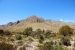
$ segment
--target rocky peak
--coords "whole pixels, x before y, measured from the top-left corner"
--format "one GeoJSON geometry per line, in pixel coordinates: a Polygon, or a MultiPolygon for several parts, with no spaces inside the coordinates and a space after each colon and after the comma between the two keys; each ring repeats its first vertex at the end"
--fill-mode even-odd
{"type": "Polygon", "coordinates": [[[36,23],[37,22],[44,22],[45,20],[37,16],[30,16],[25,20],[28,22],[36,23]]]}

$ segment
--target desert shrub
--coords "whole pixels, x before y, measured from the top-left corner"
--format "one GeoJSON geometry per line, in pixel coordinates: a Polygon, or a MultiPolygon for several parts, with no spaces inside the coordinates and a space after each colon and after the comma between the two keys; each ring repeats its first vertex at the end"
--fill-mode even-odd
{"type": "Polygon", "coordinates": [[[7,30],[3,31],[5,30],[0,30],[0,35],[10,35],[12,33],[7,30]]]}
{"type": "Polygon", "coordinates": [[[22,40],[22,39],[21,35],[17,35],[16,38],[18,40],[22,40]]]}
{"type": "Polygon", "coordinates": [[[0,50],[15,50],[17,49],[13,47],[13,45],[2,42],[0,44],[0,50]]]}
{"type": "Polygon", "coordinates": [[[31,37],[35,38],[36,36],[36,35],[35,31],[32,31],[30,35],[31,37]]]}
{"type": "Polygon", "coordinates": [[[35,32],[37,38],[38,38],[42,35],[43,37],[44,33],[41,29],[37,29],[35,32]]]}
{"type": "Polygon", "coordinates": [[[13,41],[11,42],[16,41],[14,39],[10,39],[10,41],[13,41]]]}
{"type": "Polygon", "coordinates": [[[25,29],[23,33],[25,35],[30,36],[32,32],[33,28],[32,30],[32,27],[29,27],[25,29]]]}
{"type": "Polygon", "coordinates": [[[34,41],[32,37],[30,36],[29,35],[28,39],[30,42],[34,41]]]}
{"type": "Polygon", "coordinates": [[[39,43],[43,43],[44,39],[44,38],[41,34],[39,37],[39,43]]]}
{"type": "Polygon", "coordinates": [[[49,41],[51,42],[47,42],[43,44],[38,46],[39,48],[39,50],[68,50],[66,47],[65,49],[63,45],[56,44],[55,45],[53,41],[49,41]]]}
{"type": "Polygon", "coordinates": [[[0,35],[3,35],[4,34],[4,30],[0,29],[0,35]]]}
{"type": "Polygon", "coordinates": [[[58,45],[55,46],[55,50],[68,50],[68,49],[63,47],[63,45],[56,44],[58,45]]]}
{"type": "Polygon", "coordinates": [[[46,31],[44,34],[44,35],[46,38],[55,37],[55,33],[51,32],[53,31],[47,30],[46,31]]]}
{"type": "Polygon", "coordinates": [[[41,29],[37,29],[36,32],[38,34],[42,34],[43,31],[41,29]]]}
{"type": "Polygon", "coordinates": [[[4,30],[4,35],[11,35],[11,32],[7,30],[5,32],[4,30]]]}
{"type": "Polygon", "coordinates": [[[39,50],[54,50],[54,47],[52,42],[48,42],[44,43],[44,45],[39,47],[39,50]]]}
{"type": "Polygon", "coordinates": [[[66,46],[71,46],[70,39],[67,37],[62,37],[61,39],[61,43],[66,46]]]}
{"type": "Polygon", "coordinates": [[[67,26],[62,26],[59,30],[59,32],[60,34],[65,36],[70,35],[74,34],[73,33],[73,29],[66,25],[67,26]]]}

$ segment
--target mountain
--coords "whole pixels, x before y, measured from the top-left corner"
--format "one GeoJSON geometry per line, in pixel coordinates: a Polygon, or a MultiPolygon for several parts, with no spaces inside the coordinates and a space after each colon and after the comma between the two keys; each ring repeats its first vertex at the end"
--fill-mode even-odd
{"type": "MultiPolygon", "coordinates": [[[[34,28],[33,29],[33,30],[40,29],[44,30],[42,29],[46,30],[50,30],[54,32],[58,32],[59,28],[64,25],[68,25],[74,29],[75,29],[75,24],[73,23],[69,23],[61,21],[50,20],[46,20],[37,16],[29,16],[29,17],[23,20],[19,21],[18,21],[14,23],[11,22],[6,25],[5,24],[5,28],[4,26],[5,30],[8,30],[12,32],[22,32],[25,28],[30,27],[34,28]]],[[[2,25],[2,27],[3,27],[3,26],[2,25]]],[[[1,28],[1,27],[0,26],[0,28],[1,28]]]]}

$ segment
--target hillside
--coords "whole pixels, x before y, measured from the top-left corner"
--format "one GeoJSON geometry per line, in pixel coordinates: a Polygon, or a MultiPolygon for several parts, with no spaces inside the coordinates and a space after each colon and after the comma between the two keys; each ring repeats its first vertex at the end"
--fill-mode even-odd
{"type": "Polygon", "coordinates": [[[72,30],[75,29],[75,27],[74,23],[69,23],[61,21],[50,20],[46,20],[42,18],[35,16],[31,16],[23,20],[14,22],[9,22],[8,24],[4,25],[0,25],[0,30],[1,28],[0,33],[0,50],[75,50],[75,32],[72,30]]]}
{"type": "Polygon", "coordinates": [[[42,29],[46,30],[50,30],[54,32],[58,32],[59,28],[64,25],[68,25],[74,29],[75,29],[75,24],[71,23],[69,23],[61,21],[48,20],[44,20],[44,19],[37,16],[31,16],[23,20],[15,22],[16,23],[11,23],[11,22],[7,24],[6,28],[5,29],[10,31],[13,32],[22,32],[25,28],[30,27],[32,27],[34,31],[35,30],[37,29],[41,29],[44,30],[42,29]]]}

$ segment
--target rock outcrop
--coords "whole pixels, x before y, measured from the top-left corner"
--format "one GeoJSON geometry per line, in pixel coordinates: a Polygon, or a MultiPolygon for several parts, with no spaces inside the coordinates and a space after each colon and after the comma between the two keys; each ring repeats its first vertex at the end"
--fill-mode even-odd
{"type": "Polygon", "coordinates": [[[39,17],[35,16],[31,16],[27,18],[26,21],[29,22],[33,23],[40,22],[38,23],[43,22],[45,21],[45,20],[39,17]]]}

